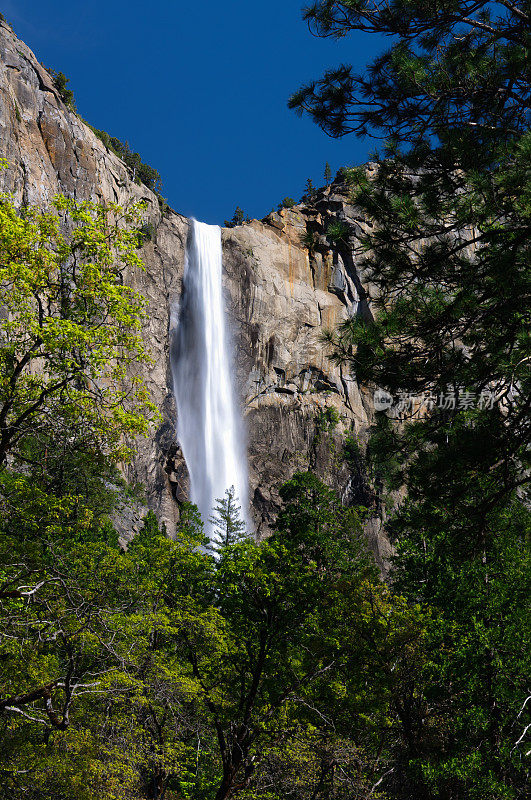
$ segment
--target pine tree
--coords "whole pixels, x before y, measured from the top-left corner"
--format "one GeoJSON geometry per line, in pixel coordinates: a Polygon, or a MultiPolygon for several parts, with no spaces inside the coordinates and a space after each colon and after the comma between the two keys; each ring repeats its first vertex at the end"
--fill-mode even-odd
{"type": "Polygon", "coordinates": [[[241,207],[237,206],[231,220],[225,220],[224,227],[229,228],[235,227],[243,224],[250,221],[250,217],[247,215],[245,213],[241,207]]]}
{"type": "Polygon", "coordinates": [[[241,516],[241,508],[237,503],[234,485],[225,491],[225,497],[216,499],[216,505],[212,515],[209,520],[214,529],[212,536],[212,547],[216,552],[245,539],[248,535],[246,531],[245,524],[241,516]]]}
{"type": "Polygon", "coordinates": [[[320,0],[305,11],[305,18],[318,35],[341,37],[357,29],[397,37],[391,49],[375,60],[366,75],[356,75],[346,66],[325,73],[322,79],[300,89],[291,99],[290,106],[309,113],[332,136],[372,133],[388,141],[371,170],[344,170],[352,188],[352,199],[373,223],[373,227],[360,237],[360,262],[375,288],[376,323],[350,319],[332,340],[338,359],[353,363],[358,379],[384,387],[393,395],[426,395],[435,399],[436,407],[419,435],[395,428],[381,434],[402,457],[403,479],[415,454],[440,442],[466,444],[469,460],[459,459],[469,476],[427,457],[435,484],[447,493],[444,504],[475,518],[479,531],[489,510],[530,479],[522,470],[530,435],[529,414],[531,391],[529,366],[528,300],[531,289],[529,268],[531,225],[529,160],[531,155],[528,30],[531,16],[528,2],[437,2],[429,4],[399,0],[393,4],[320,0]],[[476,486],[475,495],[460,492],[463,485],[476,486]],[[445,409],[441,400],[451,395],[445,409]]]}
{"type": "Polygon", "coordinates": [[[311,178],[307,178],[305,185],[305,193],[304,197],[309,203],[313,200],[316,194],[316,189],[311,178]]]}
{"type": "Polygon", "coordinates": [[[325,184],[327,187],[331,185],[332,179],[332,174],[330,164],[326,162],[324,170],[324,178],[325,184]]]}
{"type": "Polygon", "coordinates": [[[350,320],[329,338],[338,361],[352,366],[359,381],[383,387],[402,401],[402,425],[380,413],[370,450],[390,488],[406,488],[407,497],[386,527],[398,546],[393,579],[411,603],[426,603],[436,619],[429,631],[434,663],[416,689],[404,719],[404,747],[391,777],[379,787],[395,798],[524,798],[526,779],[523,757],[531,724],[528,707],[524,598],[529,592],[524,565],[529,563],[529,514],[522,502],[529,479],[530,397],[529,322],[531,214],[529,165],[531,156],[530,99],[529,2],[453,2],[320,0],[305,11],[305,18],[317,35],[341,37],[356,29],[394,37],[394,44],[359,76],[346,65],[330,71],[292,96],[291,107],[310,114],[331,136],[374,134],[387,143],[368,169],[345,170],[353,201],[373,224],[360,238],[359,264],[374,287],[375,321],[350,320]],[[421,421],[406,404],[410,396],[428,399],[421,421]]]}

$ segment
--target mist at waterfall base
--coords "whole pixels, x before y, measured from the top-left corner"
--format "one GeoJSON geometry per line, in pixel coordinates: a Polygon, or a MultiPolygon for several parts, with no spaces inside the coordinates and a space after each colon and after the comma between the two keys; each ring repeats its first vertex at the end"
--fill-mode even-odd
{"type": "Polygon", "coordinates": [[[191,219],[188,239],[182,293],[175,330],[173,335],[171,360],[177,411],[177,434],[189,472],[191,501],[198,506],[204,524],[205,534],[212,538],[213,528],[210,518],[217,499],[224,497],[226,490],[233,486],[246,528],[250,530],[248,516],[247,462],[243,421],[232,378],[232,343],[224,306],[222,283],[222,261],[221,228],[191,219]]]}

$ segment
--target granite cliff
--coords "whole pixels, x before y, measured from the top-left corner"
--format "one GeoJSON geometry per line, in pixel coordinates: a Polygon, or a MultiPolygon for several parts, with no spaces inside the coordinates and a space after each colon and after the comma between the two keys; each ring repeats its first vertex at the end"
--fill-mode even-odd
{"type": "MultiPolygon", "coordinates": [[[[259,536],[266,534],[279,506],[277,487],[297,469],[310,467],[340,491],[346,502],[362,503],[372,510],[367,529],[377,560],[384,562],[388,546],[380,534],[379,505],[367,485],[362,454],[371,417],[372,395],[345,369],[332,365],[320,340],[322,332],[352,314],[370,314],[366,284],[352,256],[357,232],[365,223],[349,203],[347,188],[338,180],[316,194],[310,201],[230,229],[223,229],[224,275],[228,309],[236,345],[235,367],[246,419],[252,511],[259,536]],[[347,433],[360,447],[345,459],[342,443],[347,433]],[[330,236],[330,224],[340,222],[343,235],[330,236]]],[[[144,271],[127,276],[130,283],[147,297],[150,313],[143,333],[153,353],[153,364],[143,375],[164,418],[152,439],[140,442],[135,462],[124,469],[128,479],[145,485],[147,503],[171,531],[179,515],[179,502],[187,497],[187,471],[175,435],[175,411],[169,362],[169,345],[181,288],[189,221],[164,205],[152,191],[136,182],[128,168],[61,99],[47,71],[6,23],[0,21],[0,155],[10,163],[0,174],[0,188],[13,194],[17,202],[46,206],[55,194],[126,204],[141,200],[147,204],[146,228],[151,233],[143,248],[144,271]]],[[[128,508],[122,521],[124,534],[138,527],[142,511],[128,508]]]]}

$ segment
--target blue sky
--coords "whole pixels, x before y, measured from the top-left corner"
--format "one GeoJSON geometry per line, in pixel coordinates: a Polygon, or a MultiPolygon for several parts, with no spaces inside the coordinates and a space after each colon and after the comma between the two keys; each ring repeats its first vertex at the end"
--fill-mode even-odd
{"type": "Polygon", "coordinates": [[[363,162],[375,146],[370,140],[360,141],[351,136],[339,141],[331,139],[309,120],[297,117],[286,105],[289,95],[306,81],[320,76],[324,69],[347,61],[361,70],[381,49],[381,39],[360,33],[340,41],[313,38],[300,16],[304,0],[271,0],[264,4],[251,0],[188,0],[107,0],[56,0],[49,4],[38,0],[1,0],[0,10],[44,64],[67,74],[81,115],[90,123],[125,141],[163,175],[163,194],[177,211],[208,222],[222,224],[239,204],[251,217],[263,217],[287,195],[299,200],[307,177],[322,186],[324,164],[328,160],[334,172],[342,165],[363,162]]]}

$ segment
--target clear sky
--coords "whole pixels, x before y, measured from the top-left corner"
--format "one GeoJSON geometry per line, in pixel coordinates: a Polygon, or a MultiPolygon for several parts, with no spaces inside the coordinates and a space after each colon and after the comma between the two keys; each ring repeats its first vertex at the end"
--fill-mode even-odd
{"type": "Polygon", "coordinates": [[[263,217],[287,195],[299,200],[307,177],[322,186],[324,164],[328,160],[334,173],[341,165],[362,163],[375,146],[370,140],[360,141],[351,136],[339,141],[330,139],[310,120],[298,117],[286,107],[288,96],[306,81],[320,76],[324,69],[347,61],[361,70],[382,48],[382,40],[362,32],[339,42],[314,38],[301,18],[302,0],[224,0],[83,0],[0,0],[0,10],[42,63],[68,75],[80,114],[91,124],[129,142],[130,146],[161,173],[164,184],[162,193],[178,212],[212,223],[222,224],[239,204],[251,217],[263,217]]]}

